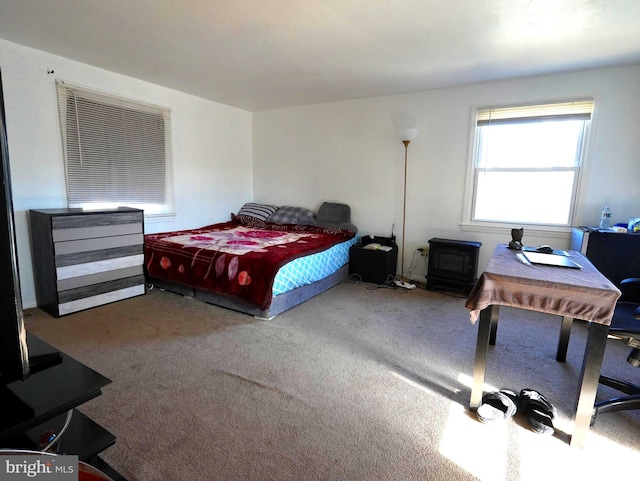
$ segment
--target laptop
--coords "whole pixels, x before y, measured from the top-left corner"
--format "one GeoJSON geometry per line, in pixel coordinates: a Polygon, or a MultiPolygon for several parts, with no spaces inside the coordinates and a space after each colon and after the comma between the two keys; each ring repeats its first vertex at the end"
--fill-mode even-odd
{"type": "Polygon", "coordinates": [[[543,253],[533,252],[523,252],[523,256],[532,264],[538,264],[571,268],[580,269],[582,266],[565,256],[561,255],[543,253]]]}

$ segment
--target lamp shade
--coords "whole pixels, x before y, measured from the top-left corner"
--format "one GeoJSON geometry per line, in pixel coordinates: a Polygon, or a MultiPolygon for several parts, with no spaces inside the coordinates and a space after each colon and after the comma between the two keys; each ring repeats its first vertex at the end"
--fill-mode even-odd
{"type": "Polygon", "coordinates": [[[401,129],[397,129],[397,134],[398,138],[402,141],[409,141],[413,140],[417,136],[418,130],[419,129],[413,128],[403,128],[401,129]]]}

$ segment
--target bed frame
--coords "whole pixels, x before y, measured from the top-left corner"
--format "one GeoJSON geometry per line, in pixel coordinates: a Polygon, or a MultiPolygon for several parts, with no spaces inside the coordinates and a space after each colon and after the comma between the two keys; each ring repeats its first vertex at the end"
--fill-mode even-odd
{"type": "Polygon", "coordinates": [[[346,264],[336,272],[311,284],[303,286],[273,297],[270,307],[266,310],[262,310],[246,301],[226,294],[217,294],[164,280],[147,277],[147,288],[151,289],[155,287],[191,298],[251,315],[258,319],[265,320],[270,320],[279,314],[333,287],[347,279],[349,275],[349,265],[346,264]]]}

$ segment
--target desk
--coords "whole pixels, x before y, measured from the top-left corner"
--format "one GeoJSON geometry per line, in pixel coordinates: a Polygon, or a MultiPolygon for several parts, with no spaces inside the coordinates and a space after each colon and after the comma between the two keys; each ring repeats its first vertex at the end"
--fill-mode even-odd
{"type": "MultiPolygon", "coordinates": [[[[17,449],[40,450],[40,436],[50,430],[57,433],[64,424],[66,411],[73,410],[73,416],[67,430],[59,439],[59,454],[77,454],[80,460],[92,465],[108,474],[113,480],[124,480],[119,474],[97,455],[115,443],[115,436],[74,408],[100,395],[102,388],[111,383],[109,379],[62,352],[62,359],[60,363],[34,373],[26,381],[15,381],[0,387],[0,402],[4,408],[0,412],[0,449],[17,449]]],[[[26,333],[30,356],[58,351],[55,348],[32,334],[26,333]]]]}
{"type": "Polygon", "coordinates": [[[470,405],[472,409],[479,407],[482,401],[488,346],[494,343],[500,305],[526,309],[558,315],[563,317],[558,353],[559,359],[565,351],[571,320],[575,318],[590,321],[574,415],[574,431],[571,437],[571,446],[582,449],[589,429],[610,322],[620,291],[590,263],[588,259],[578,252],[570,251],[570,257],[581,265],[583,269],[573,269],[558,267],[524,264],[516,256],[516,252],[502,244],[497,246],[485,270],[469,295],[465,305],[470,311],[472,324],[480,318],[478,333],[470,405]]]}

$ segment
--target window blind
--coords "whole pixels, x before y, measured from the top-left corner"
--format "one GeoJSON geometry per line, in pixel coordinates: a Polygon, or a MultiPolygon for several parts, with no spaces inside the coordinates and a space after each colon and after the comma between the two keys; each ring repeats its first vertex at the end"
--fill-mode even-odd
{"type": "Polygon", "coordinates": [[[75,207],[122,205],[143,208],[146,215],[163,214],[173,214],[172,155],[170,113],[169,109],[93,91],[57,80],[56,84],[65,166],[68,206],[75,207]]]}
{"type": "Polygon", "coordinates": [[[593,109],[594,103],[593,99],[583,99],[571,101],[561,102],[509,107],[489,107],[477,109],[477,125],[482,126],[492,124],[508,123],[537,122],[544,120],[590,120],[593,109]]]}

